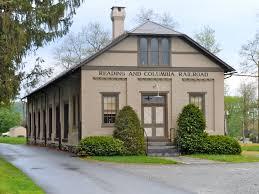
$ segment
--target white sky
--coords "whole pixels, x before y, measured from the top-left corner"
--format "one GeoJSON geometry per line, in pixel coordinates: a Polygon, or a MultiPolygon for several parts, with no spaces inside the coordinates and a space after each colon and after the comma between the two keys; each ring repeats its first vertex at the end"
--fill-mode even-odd
{"type": "MultiPolygon", "coordinates": [[[[156,12],[160,13],[165,12],[169,12],[179,24],[177,30],[192,37],[195,32],[198,32],[203,25],[210,25],[216,32],[216,40],[220,43],[222,50],[219,57],[238,70],[240,59],[238,54],[242,44],[253,38],[256,32],[259,31],[259,4],[259,0],[179,0],[125,0],[121,1],[107,0],[99,0],[89,1],[85,0],[85,3],[78,9],[72,26],[70,31],[76,32],[80,31],[81,27],[88,24],[90,22],[99,22],[107,29],[111,31],[110,8],[114,5],[121,5],[126,7],[126,13],[125,26],[126,30],[130,30],[136,26],[134,19],[140,8],[152,8],[156,12]]],[[[38,50],[37,55],[43,58],[46,62],[46,64],[54,66],[55,62],[53,58],[53,53],[54,47],[62,40],[58,40],[38,50]]],[[[233,77],[225,81],[230,86],[232,95],[236,95],[236,90],[240,81],[240,77],[233,77]]],[[[28,56],[26,60],[29,64],[35,56],[28,56]]]]}

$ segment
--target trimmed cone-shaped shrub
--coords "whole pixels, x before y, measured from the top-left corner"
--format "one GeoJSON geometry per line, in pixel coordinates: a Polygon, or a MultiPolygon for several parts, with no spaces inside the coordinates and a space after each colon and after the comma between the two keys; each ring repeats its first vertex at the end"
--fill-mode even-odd
{"type": "Polygon", "coordinates": [[[140,121],[136,113],[133,109],[133,108],[129,106],[124,106],[119,112],[116,118],[115,123],[114,137],[124,142],[124,145],[126,149],[126,153],[129,155],[141,155],[145,153],[145,147],[143,129],[140,123],[140,121]]]}
{"type": "Polygon", "coordinates": [[[176,142],[181,153],[187,154],[196,153],[200,153],[204,146],[203,144],[205,139],[207,135],[204,131],[206,126],[204,115],[200,109],[196,106],[193,104],[189,104],[184,107],[178,118],[177,122],[178,126],[176,142]]]}
{"type": "Polygon", "coordinates": [[[177,122],[179,130],[179,132],[178,130],[179,135],[184,134],[200,134],[204,132],[206,125],[206,123],[203,112],[196,106],[193,104],[189,104],[184,107],[181,114],[179,116],[177,122]]]}

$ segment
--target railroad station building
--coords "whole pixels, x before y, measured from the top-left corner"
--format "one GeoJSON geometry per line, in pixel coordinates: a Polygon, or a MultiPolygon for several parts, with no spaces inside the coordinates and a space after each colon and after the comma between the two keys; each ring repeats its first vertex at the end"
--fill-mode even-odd
{"type": "Polygon", "coordinates": [[[77,65],[66,71],[26,96],[27,100],[27,135],[30,142],[49,145],[70,146],[77,145],[81,138],[88,136],[113,135],[115,117],[119,110],[126,105],[130,105],[137,113],[142,123],[148,138],[156,140],[174,140],[174,131],[177,127],[177,118],[183,107],[190,103],[196,104],[204,113],[206,120],[206,131],[210,134],[224,134],[224,76],[235,71],[232,67],[204,48],[187,35],[151,21],[146,22],[130,31],[124,31],[125,7],[112,7],[111,14],[113,39],[109,45],[77,65]]]}

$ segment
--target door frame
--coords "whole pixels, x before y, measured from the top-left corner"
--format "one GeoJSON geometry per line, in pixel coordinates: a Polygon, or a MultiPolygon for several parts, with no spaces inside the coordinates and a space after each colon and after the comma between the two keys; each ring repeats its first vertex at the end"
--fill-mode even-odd
{"type": "MultiPolygon", "coordinates": [[[[165,100],[164,109],[165,110],[164,114],[164,136],[150,136],[147,138],[156,140],[163,139],[167,138],[167,140],[169,136],[168,129],[168,95],[166,95],[170,92],[166,91],[159,91],[159,95],[162,96],[164,96],[165,100]]],[[[153,91],[143,91],[139,92],[141,93],[141,123],[144,129],[144,106],[142,96],[147,95],[151,95],[156,96],[157,94],[157,92],[153,91]]]]}

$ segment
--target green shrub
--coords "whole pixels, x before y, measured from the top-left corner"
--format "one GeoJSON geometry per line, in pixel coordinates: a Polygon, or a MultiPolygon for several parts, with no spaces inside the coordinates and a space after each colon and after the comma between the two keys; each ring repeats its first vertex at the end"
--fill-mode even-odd
{"type": "Polygon", "coordinates": [[[108,136],[89,136],[91,137],[87,137],[81,140],[78,146],[78,155],[98,156],[106,156],[123,155],[125,151],[124,143],[121,141],[112,137],[108,136]]]}
{"type": "Polygon", "coordinates": [[[124,106],[119,112],[116,118],[115,123],[114,137],[119,139],[123,141],[128,155],[141,155],[145,153],[145,149],[144,138],[143,129],[141,126],[140,121],[135,111],[129,106],[124,106]]]}
{"type": "Polygon", "coordinates": [[[220,135],[212,135],[214,136],[210,136],[206,137],[206,141],[203,144],[204,147],[203,152],[209,154],[240,154],[241,152],[241,147],[239,143],[234,138],[226,136],[220,135]]]}
{"type": "Polygon", "coordinates": [[[179,135],[190,134],[203,134],[206,126],[206,124],[203,112],[196,106],[193,104],[189,104],[184,107],[181,114],[179,116],[177,122],[179,130],[178,133],[179,135]]]}
{"type": "Polygon", "coordinates": [[[206,125],[204,115],[200,109],[196,106],[192,104],[189,104],[184,107],[177,120],[178,127],[176,141],[179,149],[181,153],[188,154],[200,152],[203,148],[204,139],[208,135],[204,132],[206,125]]]}
{"type": "Polygon", "coordinates": [[[192,104],[191,104],[184,107],[182,112],[179,116],[177,122],[178,124],[178,128],[176,141],[179,149],[181,153],[186,154],[200,153],[211,154],[241,154],[241,148],[238,142],[233,138],[225,136],[218,135],[212,136],[208,136],[205,132],[205,119],[203,114],[199,108],[192,104]]]}

